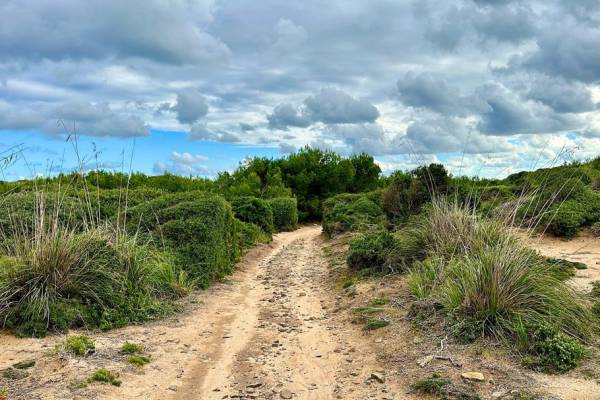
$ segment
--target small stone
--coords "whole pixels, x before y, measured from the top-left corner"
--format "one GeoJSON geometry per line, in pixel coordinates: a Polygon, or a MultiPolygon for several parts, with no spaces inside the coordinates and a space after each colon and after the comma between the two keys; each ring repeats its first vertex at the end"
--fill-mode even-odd
{"type": "Polygon", "coordinates": [[[257,388],[261,386],[262,386],[262,382],[253,382],[255,383],[248,384],[247,387],[252,388],[257,388]]]}
{"type": "Polygon", "coordinates": [[[168,390],[175,391],[177,391],[177,386],[175,385],[170,385],[168,388],[168,390]]]}
{"type": "Polygon", "coordinates": [[[374,380],[380,383],[384,383],[385,380],[384,375],[378,372],[372,372],[370,378],[372,380],[374,380]]]}
{"type": "Polygon", "coordinates": [[[280,392],[280,397],[283,399],[292,399],[293,395],[289,390],[285,389],[280,392]]]}
{"type": "Polygon", "coordinates": [[[484,373],[472,371],[470,372],[466,372],[461,374],[461,377],[466,380],[474,381],[478,381],[480,382],[485,381],[485,378],[483,374],[484,373]]]}
{"type": "Polygon", "coordinates": [[[421,368],[425,367],[428,364],[434,359],[434,356],[432,355],[428,355],[418,360],[417,363],[421,368]]]}

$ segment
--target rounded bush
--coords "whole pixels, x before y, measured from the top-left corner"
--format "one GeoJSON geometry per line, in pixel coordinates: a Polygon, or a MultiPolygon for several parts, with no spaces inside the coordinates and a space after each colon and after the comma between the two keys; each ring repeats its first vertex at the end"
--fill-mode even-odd
{"type": "Polygon", "coordinates": [[[383,227],[385,220],[383,209],[379,204],[371,200],[367,194],[341,194],[328,199],[323,204],[323,230],[329,237],[352,230],[364,230],[379,229],[383,227]]]}
{"type": "Polygon", "coordinates": [[[290,231],[296,229],[298,221],[298,215],[297,200],[294,198],[288,198],[283,197],[279,198],[274,198],[267,201],[271,207],[273,214],[273,219],[275,230],[279,232],[284,231],[290,231]]]}
{"type": "Polygon", "coordinates": [[[221,278],[232,271],[234,263],[238,260],[240,252],[237,239],[235,219],[230,204],[220,196],[201,192],[187,192],[170,194],[162,196],[133,208],[128,213],[128,219],[129,229],[136,232],[140,229],[145,230],[166,244],[172,250],[180,267],[187,272],[203,287],[207,286],[210,282],[221,278]]]}
{"type": "Polygon", "coordinates": [[[265,233],[270,234],[274,233],[274,218],[271,206],[268,201],[255,197],[246,196],[234,198],[231,203],[235,215],[239,220],[259,226],[265,233]]]}

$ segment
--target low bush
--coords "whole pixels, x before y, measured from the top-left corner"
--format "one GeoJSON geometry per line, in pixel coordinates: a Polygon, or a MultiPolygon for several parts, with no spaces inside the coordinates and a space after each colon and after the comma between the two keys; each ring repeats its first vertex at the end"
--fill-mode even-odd
{"type": "Polygon", "coordinates": [[[234,216],[230,205],[220,196],[197,192],[186,192],[162,196],[133,208],[129,212],[129,229],[134,232],[140,230],[150,232],[157,240],[161,240],[167,248],[172,250],[178,266],[189,274],[201,287],[205,287],[211,282],[221,278],[233,270],[234,263],[238,260],[240,252],[234,216]]]}
{"type": "Polygon", "coordinates": [[[383,272],[406,272],[413,262],[419,259],[422,253],[422,247],[421,238],[413,232],[400,232],[393,235],[385,231],[383,232],[364,234],[350,241],[347,259],[347,263],[350,268],[356,271],[366,269],[383,272]]]}
{"type": "Polygon", "coordinates": [[[64,347],[65,351],[69,352],[77,356],[85,356],[95,351],[95,345],[94,341],[90,338],[84,335],[79,335],[77,336],[70,336],[65,340],[64,347]]]}
{"type": "Polygon", "coordinates": [[[298,215],[297,200],[294,198],[279,197],[279,198],[268,199],[268,203],[271,207],[273,214],[273,219],[275,230],[279,232],[284,231],[291,231],[296,229],[298,221],[298,215]]]}
{"type": "Polygon", "coordinates": [[[235,198],[230,202],[235,215],[239,220],[259,226],[265,233],[271,235],[274,231],[274,214],[270,202],[256,197],[245,196],[235,198]]]}
{"type": "Polygon", "coordinates": [[[119,378],[118,372],[117,374],[104,368],[96,370],[88,380],[90,382],[95,382],[106,383],[110,384],[114,386],[119,386],[123,383],[119,378]]]}
{"type": "Polygon", "coordinates": [[[367,268],[384,269],[387,259],[387,253],[395,244],[394,236],[387,232],[380,232],[382,233],[369,234],[361,236],[350,241],[347,259],[347,263],[350,268],[354,270],[359,270],[367,268]]]}
{"type": "Polygon", "coordinates": [[[385,226],[385,218],[383,210],[381,206],[370,198],[367,194],[342,194],[333,197],[327,200],[323,204],[323,231],[330,237],[349,231],[357,231],[380,230],[385,226]]]}
{"type": "Polygon", "coordinates": [[[4,195],[0,199],[0,239],[9,239],[16,236],[29,236],[37,229],[36,224],[40,223],[42,216],[53,221],[58,221],[63,226],[67,226],[74,230],[80,230],[89,222],[90,217],[81,203],[65,193],[49,193],[41,192],[26,191],[4,195]]]}
{"type": "Polygon", "coordinates": [[[150,359],[148,356],[140,355],[132,355],[127,358],[127,361],[131,364],[135,365],[139,367],[143,366],[149,363],[150,363],[150,359]]]}
{"type": "Polygon", "coordinates": [[[141,345],[129,342],[125,342],[121,347],[120,352],[123,354],[131,354],[142,353],[144,349],[141,345]]]}
{"type": "Polygon", "coordinates": [[[423,394],[427,394],[439,396],[445,399],[448,393],[447,388],[451,383],[450,381],[442,377],[438,374],[434,372],[431,377],[424,379],[418,381],[411,385],[411,389],[416,392],[423,394]]]}
{"type": "Polygon", "coordinates": [[[236,226],[237,241],[239,244],[241,250],[250,248],[259,243],[269,243],[272,239],[271,235],[266,233],[257,225],[236,220],[235,222],[237,227],[236,226]]]}
{"type": "Polygon", "coordinates": [[[526,344],[523,349],[526,354],[523,358],[523,364],[530,368],[543,372],[560,373],[570,370],[576,367],[584,355],[584,347],[576,340],[561,333],[556,329],[547,324],[543,323],[533,328],[531,328],[524,342],[526,344]]]}

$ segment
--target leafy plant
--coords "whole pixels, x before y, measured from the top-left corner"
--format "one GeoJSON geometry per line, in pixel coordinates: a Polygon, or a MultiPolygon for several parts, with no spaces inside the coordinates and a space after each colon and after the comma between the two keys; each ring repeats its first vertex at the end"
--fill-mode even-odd
{"type": "Polygon", "coordinates": [[[272,210],[274,226],[275,230],[279,232],[284,231],[290,231],[296,229],[298,221],[298,215],[297,200],[293,198],[280,197],[267,200],[272,210]]]}
{"type": "Polygon", "coordinates": [[[87,336],[83,335],[79,335],[75,336],[70,336],[65,340],[64,347],[65,350],[77,356],[85,356],[95,351],[95,344],[93,340],[87,336]]]}

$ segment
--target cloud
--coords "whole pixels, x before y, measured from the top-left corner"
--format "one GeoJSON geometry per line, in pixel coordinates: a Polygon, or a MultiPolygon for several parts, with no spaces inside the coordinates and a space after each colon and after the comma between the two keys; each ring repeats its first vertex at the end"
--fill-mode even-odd
{"type": "Polygon", "coordinates": [[[95,104],[85,101],[74,100],[55,105],[40,104],[37,109],[29,109],[0,102],[0,129],[21,130],[39,130],[49,135],[56,136],[64,136],[70,133],[75,133],[82,135],[105,137],[126,137],[145,136],[149,135],[149,127],[145,122],[135,115],[122,114],[114,111],[106,104],[95,104]]]}
{"type": "Polygon", "coordinates": [[[308,36],[306,29],[296,24],[291,20],[283,18],[278,21],[275,27],[275,31],[276,39],[272,46],[273,50],[278,53],[288,53],[293,51],[300,46],[307,40],[308,36]]]}
{"type": "Polygon", "coordinates": [[[233,143],[241,141],[237,136],[231,133],[223,131],[219,131],[215,130],[209,128],[206,123],[199,122],[192,125],[188,137],[193,140],[202,140],[233,143]]]}
{"type": "Polygon", "coordinates": [[[488,109],[482,113],[478,127],[484,134],[499,135],[528,134],[559,132],[580,127],[582,122],[573,116],[555,113],[551,108],[538,102],[522,100],[515,94],[496,84],[492,84],[479,88],[479,96],[487,103],[488,109]]]}
{"type": "Polygon", "coordinates": [[[271,114],[267,115],[268,124],[271,129],[277,129],[286,130],[290,127],[308,127],[312,122],[310,118],[302,111],[290,104],[284,103],[276,106],[271,114]]]}
{"type": "Polygon", "coordinates": [[[3,59],[25,60],[30,59],[36,60],[45,59],[55,60],[76,59],[104,59],[115,57],[140,58],[162,63],[177,64],[224,60],[231,54],[225,44],[202,29],[201,25],[210,21],[212,13],[212,1],[175,1],[171,2],[135,0],[125,2],[118,0],[92,0],[84,3],[74,0],[63,0],[59,2],[47,3],[34,0],[5,0],[0,6],[0,15],[11,17],[3,18],[3,28],[0,32],[0,53],[3,59]],[[59,22],[60,29],[55,28],[59,22]]]}
{"type": "Polygon", "coordinates": [[[591,90],[585,85],[579,82],[567,82],[564,78],[558,77],[553,78],[546,75],[538,75],[529,79],[529,87],[526,91],[526,96],[531,99],[541,102],[559,113],[581,113],[595,110],[597,107],[596,103],[592,100],[591,90]]]}
{"type": "Polygon", "coordinates": [[[323,88],[320,92],[303,100],[306,107],[306,113],[313,122],[318,121],[329,124],[346,123],[363,123],[374,122],[379,116],[379,112],[377,108],[369,102],[365,100],[355,98],[340,90],[333,88],[323,88]]]}
{"type": "Polygon", "coordinates": [[[294,107],[293,105],[285,103],[275,107],[272,113],[267,116],[269,123],[269,127],[273,129],[281,129],[285,130],[289,127],[307,127],[318,122],[330,124],[370,123],[375,121],[379,116],[379,111],[374,105],[367,101],[362,99],[357,99],[338,89],[332,88],[322,88],[319,92],[306,98],[300,107],[294,107]]]}
{"type": "Polygon", "coordinates": [[[417,108],[425,108],[438,113],[446,115],[466,116],[475,106],[475,99],[463,96],[457,88],[449,87],[444,80],[438,79],[427,73],[420,73],[408,72],[402,79],[398,80],[397,85],[399,99],[406,105],[417,108]]]}
{"type": "Polygon", "coordinates": [[[176,112],[178,121],[183,124],[192,124],[208,114],[209,108],[205,97],[200,92],[198,89],[186,89],[178,92],[177,95],[177,101],[175,106],[171,107],[171,110],[176,112]]]}
{"type": "Polygon", "coordinates": [[[200,155],[193,155],[186,152],[180,153],[173,151],[169,158],[169,162],[156,162],[153,167],[153,172],[157,174],[162,174],[166,172],[178,175],[188,176],[205,175],[211,175],[212,173],[209,167],[204,164],[208,159],[208,157],[200,155]]]}

